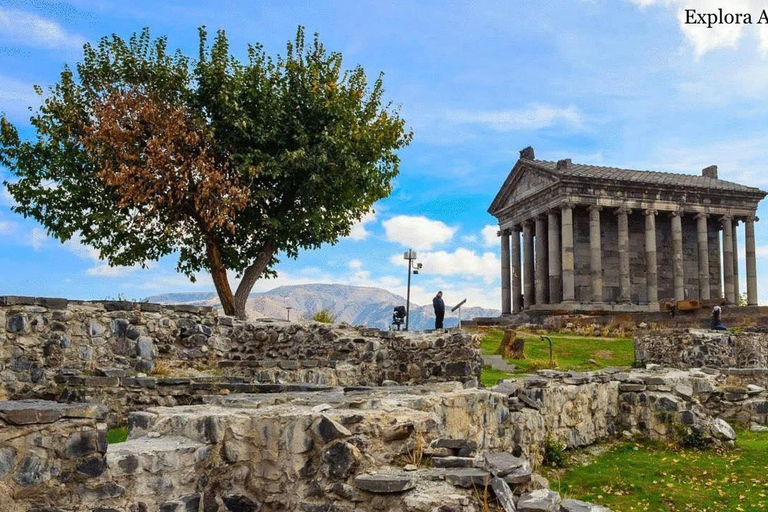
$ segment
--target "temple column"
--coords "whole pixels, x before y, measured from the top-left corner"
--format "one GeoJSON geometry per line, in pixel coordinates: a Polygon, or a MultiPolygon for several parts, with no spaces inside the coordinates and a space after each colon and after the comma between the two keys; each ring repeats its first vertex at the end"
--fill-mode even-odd
{"type": "Polygon", "coordinates": [[[740,300],[740,292],[739,269],[738,237],[737,236],[739,219],[734,219],[732,229],[733,253],[733,264],[734,268],[733,272],[734,276],[733,283],[734,281],[734,288],[735,304],[739,306],[740,300]]]}
{"type": "Polygon", "coordinates": [[[755,241],[754,222],[759,219],[756,217],[748,217],[745,222],[746,265],[747,287],[747,301],[748,305],[758,305],[757,288],[756,259],[755,241]]]}
{"type": "Polygon", "coordinates": [[[658,283],[657,264],[656,241],[655,210],[645,210],[645,241],[646,263],[646,276],[648,303],[653,306],[658,304],[658,283]]]}
{"type": "Polygon", "coordinates": [[[546,226],[547,218],[543,215],[536,216],[535,230],[536,258],[535,281],[535,304],[546,304],[548,292],[548,275],[549,275],[547,262],[548,252],[547,245],[546,226]]]}
{"type": "Polygon", "coordinates": [[[603,302],[602,285],[602,263],[601,244],[600,221],[600,213],[602,207],[594,205],[589,207],[590,219],[590,265],[591,287],[591,301],[597,303],[603,302]]]}
{"type": "Polygon", "coordinates": [[[502,315],[507,315],[511,313],[511,283],[510,260],[510,238],[508,229],[501,232],[501,286],[502,296],[501,311],[502,315]]]}
{"type": "Polygon", "coordinates": [[[708,215],[704,213],[696,214],[697,226],[698,256],[699,290],[699,298],[702,300],[710,299],[709,251],[708,240],[708,215]]]}
{"type": "Polygon", "coordinates": [[[526,309],[533,305],[534,293],[534,265],[533,242],[533,222],[529,220],[523,222],[523,247],[524,269],[524,306],[526,309]]]}
{"type": "Polygon", "coordinates": [[[675,301],[684,300],[685,294],[683,260],[682,229],[681,216],[681,212],[673,212],[670,214],[671,220],[672,246],[674,298],[675,301]]]}
{"type": "Polygon", "coordinates": [[[620,285],[619,303],[631,303],[630,257],[629,250],[629,234],[628,217],[632,210],[622,207],[616,210],[618,229],[618,241],[620,285]]]}
{"type": "Polygon", "coordinates": [[[711,246],[710,257],[710,279],[711,289],[710,298],[724,298],[722,283],[722,269],[721,262],[722,258],[720,232],[720,224],[716,221],[712,221],[709,226],[714,229],[709,241],[711,246]]]}
{"type": "Polygon", "coordinates": [[[561,255],[562,269],[563,291],[562,302],[575,302],[575,272],[573,226],[573,205],[569,204],[564,204],[561,209],[561,230],[562,248],[561,255]]]}
{"type": "Polygon", "coordinates": [[[733,247],[732,224],[732,218],[729,216],[722,216],[723,236],[723,241],[722,245],[723,255],[724,293],[726,302],[732,304],[736,303],[734,283],[733,280],[733,272],[734,268],[733,261],[733,247]]]}
{"type": "Polygon", "coordinates": [[[561,239],[558,214],[555,210],[548,212],[548,256],[549,278],[549,302],[553,304],[561,303],[562,298],[561,256],[560,239],[561,239]]]}
{"type": "Polygon", "coordinates": [[[522,309],[521,265],[520,227],[514,226],[511,232],[512,241],[511,246],[511,279],[512,301],[512,313],[519,313],[522,309]]]}

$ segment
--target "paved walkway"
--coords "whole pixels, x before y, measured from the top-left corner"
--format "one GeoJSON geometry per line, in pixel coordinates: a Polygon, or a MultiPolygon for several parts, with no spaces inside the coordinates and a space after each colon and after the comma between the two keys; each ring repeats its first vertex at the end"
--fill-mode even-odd
{"type": "Polygon", "coordinates": [[[506,361],[501,355],[482,355],[483,365],[488,366],[495,370],[507,372],[513,372],[517,369],[516,365],[511,364],[506,361]]]}

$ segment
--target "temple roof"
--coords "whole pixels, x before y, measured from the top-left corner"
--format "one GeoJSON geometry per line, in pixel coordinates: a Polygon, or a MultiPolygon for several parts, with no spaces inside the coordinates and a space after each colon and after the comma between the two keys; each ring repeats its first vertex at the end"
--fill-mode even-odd
{"type": "Polygon", "coordinates": [[[518,185],[526,168],[541,170],[555,182],[574,182],[586,184],[598,183],[616,187],[626,186],[634,188],[646,186],[655,189],[671,189],[681,193],[685,191],[709,193],[709,195],[726,194],[738,200],[740,193],[750,202],[759,201],[768,194],[760,189],[717,178],[717,166],[711,166],[703,170],[701,175],[639,170],[573,163],[568,158],[557,162],[536,159],[533,148],[527,147],[520,152],[520,157],[506,179],[489,208],[489,213],[494,214],[499,211],[518,185]]]}
{"type": "Polygon", "coordinates": [[[556,162],[540,160],[534,160],[520,159],[523,163],[549,171],[563,178],[585,178],[597,180],[607,180],[636,183],[641,183],[699,188],[737,192],[758,193],[767,194],[758,188],[739,184],[717,178],[686,174],[641,170],[637,170],[602,166],[571,163],[564,167],[558,169],[556,162]]]}

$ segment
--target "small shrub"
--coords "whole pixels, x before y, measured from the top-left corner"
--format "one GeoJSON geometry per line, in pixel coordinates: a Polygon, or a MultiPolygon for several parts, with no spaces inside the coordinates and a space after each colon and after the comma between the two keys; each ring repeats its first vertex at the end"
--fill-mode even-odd
{"type": "Polygon", "coordinates": [[[676,424],[675,427],[678,439],[677,444],[682,448],[700,450],[706,449],[708,446],[708,442],[702,431],[693,429],[680,424],[676,424]]]}
{"type": "Polygon", "coordinates": [[[165,361],[161,360],[157,360],[155,365],[153,369],[151,370],[150,375],[156,376],[167,377],[171,375],[172,369],[169,364],[165,361]]]}
{"type": "Polygon", "coordinates": [[[423,431],[417,430],[414,436],[414,444],[412,449],[410,449],[405,459],[406,464],[412,464],[418,467],[428,465],[428,460],[424,455],[424,451],[427,446],[423,431]]]}
{"type": "Polygon", "coordinates": [[[337,319],[338,315],[329,310],[324,308],[324,309],[320,310],[316,312],[312,315],[312,320],[316,322],[323,323],[335,323],[337,319]]]}
{"type": "Polygon", "coordinates": [[[563,445],[549,436],[547,436],[544,441],[544,452],[543,465],[555,468],[563,468],[567,467],[568,460],[567,459],[567,454],[563,445]]]}
{"type": "Polygon", "coordinates": [[[107,444],[113,444],[120,443],[126,441],[128,437],[128,425],[111,428],[107,431],[107,444]]]}
{"type": "Polygon", "coordinates": [[[480,508],[481,512],[494,512],[498,511],[503,512],[500,506],[494,504],[494,499],[489,492],[489,481],[486,480],[481,494],[476,485],[473,484],[473,488],[476,500],[480,508]]]}

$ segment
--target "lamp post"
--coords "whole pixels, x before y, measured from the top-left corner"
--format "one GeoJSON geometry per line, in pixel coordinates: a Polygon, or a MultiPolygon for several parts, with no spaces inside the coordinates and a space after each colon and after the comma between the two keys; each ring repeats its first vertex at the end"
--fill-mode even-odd
{"type": "MultiPolygon", "coordinates": [[[[413,261],[417,258],[417,253],[410,249],[404,253],[404,259],[409,261],[408,262],[407,293],[406,315],[405,324],[405,331],[408,331],[409,321],[410,297],[411,273],[418,273],[418,270],[413,270],[413,261]]],[[[419,268],[421,266],[419,263],[419,268]]]]}

